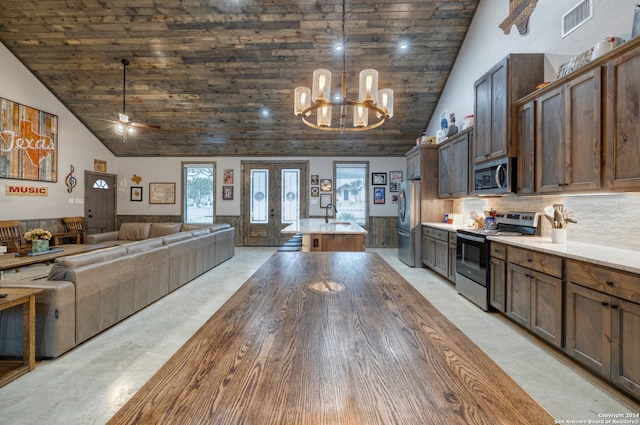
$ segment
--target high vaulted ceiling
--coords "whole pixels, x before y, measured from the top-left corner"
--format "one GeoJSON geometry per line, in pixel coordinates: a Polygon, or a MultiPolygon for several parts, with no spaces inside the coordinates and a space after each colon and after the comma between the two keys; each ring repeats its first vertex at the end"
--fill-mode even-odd
{"type": "Polygon", "coordinates": [[[313,69],[326,68],[333,73],[333,92],[341,91],[342,56],[333,50],[342,37],[342,0],[0,0],[0,40],[117,156],[341,156],[348,155],[377,156],[400,155],[411,148],[430,120],[473,16],[479,0],[346,0],[346,62],[348,98],[357,97],[358,72],[371,67],[379,70],[380,86],[394,89],[394,117],[378,129],[354,133],[327,132],[309,128],[293,115],[293,89],[298,86],[311,87],[313,69]],[[110,124],[91,118],[116,119],[122,108],[122,59],[127,58],[126,111],[132,121],[160,126],[161,130],[141,129],[124,143],[110,124]],[[404,51],[397,46],[404,40],[410,46],[404,51]]]}

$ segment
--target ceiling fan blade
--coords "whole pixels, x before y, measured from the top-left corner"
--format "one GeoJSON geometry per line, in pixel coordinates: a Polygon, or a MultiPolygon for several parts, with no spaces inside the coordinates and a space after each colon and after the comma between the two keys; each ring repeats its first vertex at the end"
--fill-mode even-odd
{"type": "Polygon", "coordinates": [[[137,128],[142,128],[155,129],[160,130],[161,128],[161,127],[157,125],[147,124],[131,122],[128,124],[130,125],[137,128]]]}
{"type": "Polygon", "coordinates": [[[94,117],[84,117],[87,119],[95,120],[99,121],[106,122],[114,124],[120,124],[120,122],[118,121],[107,119],[100,118],[94,117]]]}

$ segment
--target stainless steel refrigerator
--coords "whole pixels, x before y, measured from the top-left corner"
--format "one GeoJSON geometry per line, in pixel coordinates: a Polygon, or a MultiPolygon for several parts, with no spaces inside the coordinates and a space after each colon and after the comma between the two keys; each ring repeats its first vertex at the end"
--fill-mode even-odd
{"type": "Polygon", "coordinates": [[[422,239],[421,230],[421,189],[419,180],[409,180],[401,183],[398,199],[398,237],[399,259],[411,267],[422,267],[422,254],[421,243],[422,239]]]}

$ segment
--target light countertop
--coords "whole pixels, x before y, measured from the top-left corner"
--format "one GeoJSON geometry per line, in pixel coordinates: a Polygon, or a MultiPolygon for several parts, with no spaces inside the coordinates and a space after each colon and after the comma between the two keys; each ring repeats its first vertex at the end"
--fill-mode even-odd
{"type": "Polygon", "coordinates": [[[367,231],[357,224],[337,219],[329,219],[329,223],[325,223],[325,219],[321,218],[306,218],[298,221],[281,230],[281,233],[320,234],[367,234],[367,231]]]}
{"type": "MultiPolygon", "coordinates": [[[[534,250],[545,253],[559,256],[564,258],[587,262],[624,271],[640,274],[640,252],[632,250],[617,248],[585,243],[568,241],[565,243],[552,243],[550,237],[528,236],[499,236],[495,235],[486,237],[490,240],[513,246],[534,250]]],[[[460,229],[468,228],[468,226],[456,226],[444,223],[426,222],[421,225],[451,231],[456,231],[460,229]]]]}

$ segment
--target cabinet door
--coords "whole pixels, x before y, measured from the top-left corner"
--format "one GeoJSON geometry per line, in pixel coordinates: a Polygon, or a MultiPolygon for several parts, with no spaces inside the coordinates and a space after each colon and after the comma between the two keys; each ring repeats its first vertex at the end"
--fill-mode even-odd
{"type": "Polygon", "coordinates": [[[566,166],[564,153],[565,135],[565,113],[564,90],[560,87],[543,95],[536,101],[536,167],[535,171],[537,192],[545,193],[562,191],[565,180],[565,170],[566,166]]]}
{"type": "Polygon", "coordinates": [[[518,110],[518,134],[517,177],[518,186],[517,191],[520,194],[529,194],[535,192],[535,118],[535,101],[530,101],[523,105],[518,110]]]}
{"type": "Polygon", "coordinates": [[[565,334],[566,338],[565,351],[572,357],[594,371],[606,377],[610,377],[611,363],[611,313],[611,296],[568,282],[566,288],[566,325],[565,334]]]}
{"type": "Polygon", "coordinates": [[[640,114],[640,81],[638,77],[640,73],[640,48],[636,48],[607,63],[607,77],[606,110],[604,116],[606,116],[606,184],[608,188],[621,189],[640,189],[640,184],[640,139],[640,129],[638,125],[638,118],[640,114]]]}
{"type": "Polygon", "coordinates": [[[450,281],[455,283],[456,272],[457,250],[457,236],[455,232],[449,232],[448,253],[448,276],[447,276],[450,281]]]}
{"type": "Polygon", "coordinates": [[[474,146],[474,163],[486,161],[490,155],[491,125],[492,118],[491,109],[491,81],[490,74],[486,74],[476,82],[474,87],[475,95],[475,103],[474,107],[475,111],[474,124],[475,137],[474,146]]]}
{"type": "Polygon", "coordinates": [[[510,263],[507,263],[507,299],[506,314],[523,327],[530,328],[531,311],[531,283],[530,270],[526,268],[510,263]]]}
{"type": "Polygon", "coordinates": [[[423,264],[428,267],[432,269],[434,268],[436,259],[436,254],[435,245],[436,239],[429,237],[423,237],[422,242],[422,248],[423,264]]]}
{"type": "Polygon", "coordinates": [[[435,252],[435,259],[433,267],[433,270],[445,277],[448,277],[448,270],[449,256],[448,243],[440,240],[435,240],[435,246],[434,244],[435,252]]]}
{"type": "Polygon", "coordinates": [[[453,197],[464,197],[468,195],[469,191],[469,142],[472,137],[472,132],[468,132],[451,142],[453,152],[452,165],[452,183],[451,188],[453,197]]]}
{"type": "Polygon", "coordinates": [[[450,197],[453,192],[452,168],[453,164],[453,146],[451,143],[447,143],[439,147],[438,172],[438,179],[439,197],[450,197]]]}
{"type": "Polygon", "coordinates": [[[492,256],[490,263],[491,270],[490,273],[490,285],[489,289],[490,295],[490,305],[502,312],[506,312],[506,261],[493,257],[492,256]]]}
{"type": "Polygon", "coordinates": [[[612,326],[611,379],[617,384],[636,396],[640,396],[640,305],[615,298],[613,298],[612,305],[612,326]]]}
{"type": "Polygon", "coordinates": [[[542,273],[531,271],[531,330],[543,339],[558,347],[562,346],[562,319],[563,315],[562,294],[562,280],[542,273]]]}
{"type": "Polygon", "coordinates": [[[508,102],[508,58],[505,58],[478,80],[475,84],[475,125],[476,135],[474,143],[475,163],[482,162],[497,157],[508,155],[508,115],[509,111],[508,102]]]}
{"type": "Polygon", "coordinates": [[[566,115],[567,119],[564,155],[565,159],[565,190],[592,190],[601,188],[602,165],[601,160],[602,143],[601,128],[601,70],[599,68],[573,79],[566,86],[566,115]]]}

